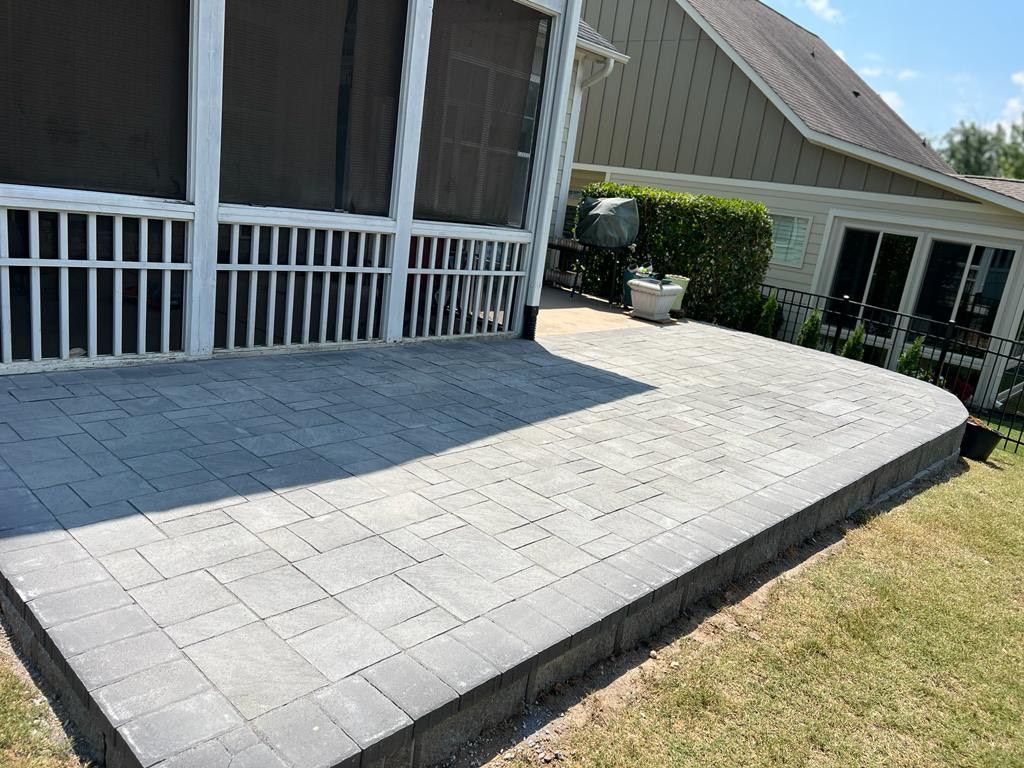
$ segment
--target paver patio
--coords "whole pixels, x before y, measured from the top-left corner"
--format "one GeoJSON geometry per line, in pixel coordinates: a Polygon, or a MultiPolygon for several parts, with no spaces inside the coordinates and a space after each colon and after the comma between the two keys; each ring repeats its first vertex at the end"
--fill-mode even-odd
{"type": "Polygon", "coordinates": [[[956,453],[966,412],[952,396],[917,381],[837,358],[711,327],[685,323],[675,328],[638,328],[519,341],[437,343],[0,378],[0,556],[5,610],[45,673],[61,685],[80,725],[111,766],[296,766],[430,764],[489,722],[504,718],[545,687],[642,638],[700,596],[956,453]]]}

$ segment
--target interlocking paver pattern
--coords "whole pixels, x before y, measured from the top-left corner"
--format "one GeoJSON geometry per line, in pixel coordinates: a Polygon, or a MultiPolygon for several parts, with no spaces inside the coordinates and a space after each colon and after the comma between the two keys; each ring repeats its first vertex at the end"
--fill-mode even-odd
{"type": "Polygon", "coordinates": [[[587,651],[586,642],[608,626],[631,638],[646,615],[670,611],[740,555],[763,562],[796,529],[811,532],[819,520],[796,519],[831,497],[851,508],[888,488],[842,493],[866,477],[899,483],[952,452],[965,412],[950,396],[919,382],[833,357],[713,328],[688,323],[672,329],[627,329],[525,342],[514,340],[350,349],[340,352],[257,357],[0,378],[0,565],[7,596],[102,719],[99,729],[125,765],[335,766],[375,760],[428,760],[423,734],[449,716],[482,722],[477,703],[506,690],[520,697],[559,673],[550,665],[587,651]]]}

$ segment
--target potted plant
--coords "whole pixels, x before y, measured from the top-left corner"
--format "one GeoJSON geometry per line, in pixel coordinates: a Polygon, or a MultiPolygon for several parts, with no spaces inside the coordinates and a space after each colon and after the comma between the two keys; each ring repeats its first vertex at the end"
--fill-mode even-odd
{"type": "Polygon", "coordinates": [[[640,278],[629,281],[628,285],[632,295],[632,316],[642,319],[657,322],[666,322],[670,320],[670,311],[676,299],[683,291],[682,287],[669,281],[664,281],[640,278]]]}
{"type": "Polygon", "coordinates": [[[962,440],[960,452],[962,457],[982,462],[986,462],[1000,442],[1004,439],[1003,435],[976,417],[970,416],[967,422],[966,429],[962,440]]]}

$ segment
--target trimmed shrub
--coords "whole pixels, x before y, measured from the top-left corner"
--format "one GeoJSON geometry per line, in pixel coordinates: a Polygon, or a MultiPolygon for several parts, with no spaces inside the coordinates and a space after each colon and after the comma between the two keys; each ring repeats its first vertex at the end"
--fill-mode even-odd
{"type": "Polygon", "coordinates": [[[916,378],[921,378],[923,373],[921,366],[925,341],[925,336],[918,336],[910,346],[904,350],[899,359],[897,365],[897,371],[902,374],[916,378]]]}
{"type": "Polygon", "coordinates": [[[781,312],[781,308],[775,295],[770,295],[763,303],[756,329],[756,334],[770,338],[774,338],[778,329],[781,312]]]}
{"type": "Polygon", "coordinates": [[[840,350],[840,355],[845,358],[862,361],[865,354],[865,346],[866,330],[863,323],[858,323],[840,350]]]}
{"type": "Polygon", "coordinates": [[[821,341],[822,315],[821,310],[815,309],[807,318],[801,326],[796,342],[798,346],[813,349],[818,349],[821,341]]]}
{"type": "Polygon", "coordinates": [[[656,273],[688,276],[692,279],[684,301],[684,311],[691,318],[739,328],[749,315],[751,297],[759,294],[772,254],[772,222],[764,204],[746,201],[677,193],[659,189],[604,182],[588,186],[583,191],[583,197],[631,197],[637,200],[640,217],[640,231],[633,256],[628,257],[607,252],[593,254],[583,281],[586,287],[599,293],[608,289],[601,283],[617,261],[650,264],[656,273]]]}

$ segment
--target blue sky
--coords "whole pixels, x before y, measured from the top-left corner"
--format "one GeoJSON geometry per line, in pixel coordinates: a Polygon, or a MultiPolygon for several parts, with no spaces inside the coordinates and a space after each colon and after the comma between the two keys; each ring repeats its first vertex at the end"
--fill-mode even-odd
{"type": "Polygon", "coordinates": [[[998,122],[1019,121],[1024,110],[1024,49],[1021,45],[1021,31],[1024,27],[1024,3],[1019,0],[765,0],[768,4],[819,35],[843,56],[915,129],[935,140],[962,119],[990,126],[998,122]]]}

